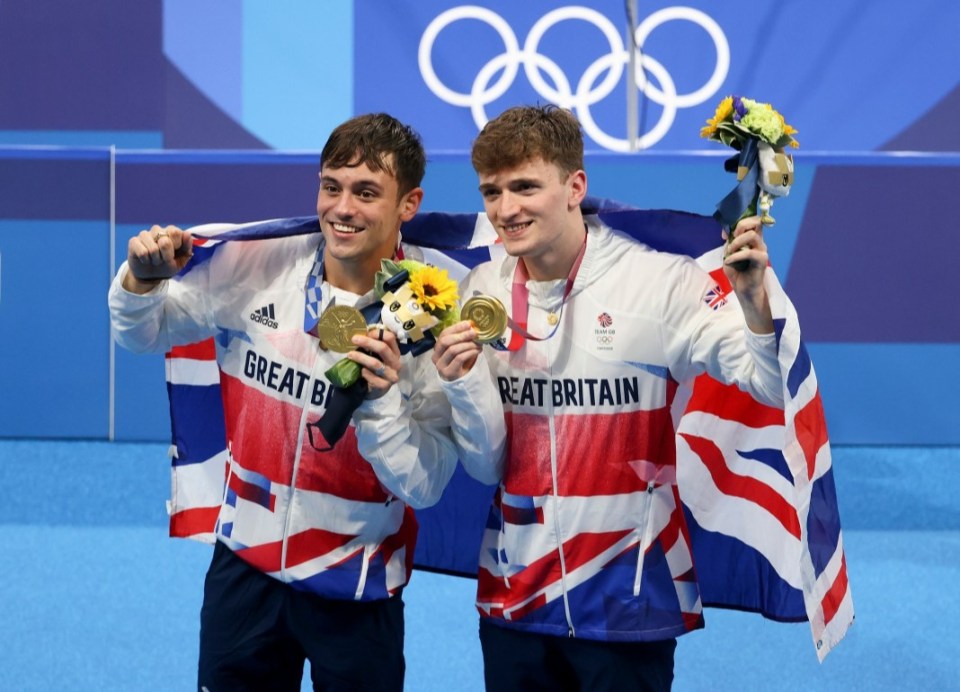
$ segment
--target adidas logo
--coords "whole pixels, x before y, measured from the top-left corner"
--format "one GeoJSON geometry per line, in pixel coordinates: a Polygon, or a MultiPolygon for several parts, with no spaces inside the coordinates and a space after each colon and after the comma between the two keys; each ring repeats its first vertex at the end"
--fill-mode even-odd
{"type": "Polygon", "coordinates": [[[263,325],[273,329],[278,329],[278,324],[275,320],[275,313],[274,304],[272,303],[252,312],[249,317],[252,321],[263,325]]]}

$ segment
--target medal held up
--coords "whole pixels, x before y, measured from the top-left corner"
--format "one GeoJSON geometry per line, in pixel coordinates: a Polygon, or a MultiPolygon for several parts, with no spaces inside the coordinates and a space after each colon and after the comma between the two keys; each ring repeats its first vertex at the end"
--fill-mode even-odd
{"type": "Polygon", "coordinates": [[[472,322],[477,334],[477,341],[482,344],[491,344],[496,342],[502,337],[506,330],[508,321],[507,313],[502,303],[493,296],[477,295],[468,299],[461,308],[461,318],[472,322]]]}
{"type": "Polygon", "coordinates": [[[740,152],[724,162],[725,171],[737,173],[738,186],[718,203],[714,218],[718,220],[728,234],[728,244],[732,239],[732,230],[742,218],[759,214],[764,225],[771,226],[776,220],[769,214],[774,198],[788,195],[793,182],[794,168],[792,156],[783,152],[786,147],[796,148],[800,145],[793,136],[798,131],[784,121],[783,116],[768,104],[738,96],[728,96],[721,101],[714,115],[700,131],[700,136],[729,145],[740,152]]]}
{"type": "MultiPolygon", "coordinates": [[[[368,318],[359,310],[344,306],[332,306],[321,316],[318,331],[322,345],[331,350],[343,353],[353,350],[352,335],[366,333],[369,326],[380,326],[394,333],[400,344],[401,353],[411,352],[416,356],[432,348],[438,333],[459,319],[457,283],[448,277],[447,271],[411,260],[381,260],[381,269],[375,277],[375,293],[381,300],[372,306],[368,318]]],[[[345,357],[326,371],[325,375],[336,388],[347,388],[358,382],[360,375],[360,366],[345,357]]]]}

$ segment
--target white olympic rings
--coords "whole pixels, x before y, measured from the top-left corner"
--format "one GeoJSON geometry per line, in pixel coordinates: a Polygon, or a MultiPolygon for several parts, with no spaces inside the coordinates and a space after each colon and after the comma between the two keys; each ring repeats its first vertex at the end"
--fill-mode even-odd
{"type": "MultiPolygon", "coordinates": [[[[450,105],[469,107],[478,130],[488,122],[486,107],[504,94],[514,83],[521,63],[528,81],[541,98],[576,113],[585,133],[601,146],[614,151],[631,151],[631,143],[625,138],[613,137],[600,129],[591,115],[590,107],[606,98],[617,87],[630,57],[616,26],[600,12],[583,6],[567,6],[550,11],[539,19],[531,29],[521,49],[516,35],[506,20],[494,11],[474,5],[463,5],[444,11],[431,21],[422,35],[418,51],[418,62],[423,79],[434,94],[450,105]],[[504,52],[491,59],[478,71],[469,93],[456,92],[442,82],[434,69],[432,54],[436,38],[450,24],[463,19],[483,21],[498,33],[504,44],[504,52]],[[564,20],[582,20],[599,29],[609,43],[610,52],[588,66],[573,89],[570,80],[558,64],[537,50],[547,30],[564,20]],[[550,85],[540,72],[545,73],[554,83],[550,85]],[[491,85],[494,76],[502,70],[499,78],[491,85]],[[604,78],[595,86],[602,74],[604,78]]],[[[647,98],[663,107],[658,122],[638,139],[640,147],[647,148],[662,139],[672,126],[678,109],[691,107],[702,103],[717,93],[729,71],[730,51],[726,36],[715,20],[703,12],[689,7],[674,6],[656,11],[641,22],[634,33],[638,56],[635,80],[638,88],[647,98]],[[649,35],[658,27],[672,20],[689,21],[704,29],[714,44],[718,58],[712,74],[702,86],[690,93],[678,94],[672,76],[660,62],[640,51],[649,35]],[[648,71],[660,86],[655,86],[647,77],[648,71]]]]}

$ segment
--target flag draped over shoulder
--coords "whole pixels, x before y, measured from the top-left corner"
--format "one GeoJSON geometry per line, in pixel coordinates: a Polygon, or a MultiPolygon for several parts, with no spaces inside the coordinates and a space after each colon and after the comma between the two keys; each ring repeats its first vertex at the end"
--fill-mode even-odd
{"type": "MultiPolygon", "coordinates": [[[[820,661],[842,638],[853,621],[853,605],[848,580],[826,426],[815,372],[800,335],[796,313],[770,270],[766,278],[774,319],[785,400],[785,410],[766,407],[738,389],[702,375],[676,404],[678,485],[690,528],[692,545],[704,605],[753,611],[776,621],[808,621],[820,661]]],[[[210,541],[223,494],[226,454],[218,369],[212,340],[173,349],[166,357],[166,371],[172,423],[172,496],[168,504],[171,535],[210,541]]],[[[475,577],[479,545],[493,489],[473,481],[459,467],[438,505],[417,512],[420,528],[414,563],[420,568],[475,577]]],[[[630,209],[602,200],[587,200],[584,212],[658,250],[693,256],[718,282],[706,299],[713,304],[736,300],[722,271],[722,241],[718,224],[712,218],[680,212],[630,209]]],[[[458,280],[473,266],[488,259],[497,235],[482,214],[421,213],[403,227],[404,242],[422,247],[426,261],[445,268],[458,280]]],[[[242,225],[215,225],[193,228],[196,239],[193,264],[204,262],[223,242],[320,232],[316,217],[300,217],[242,225]]]]}

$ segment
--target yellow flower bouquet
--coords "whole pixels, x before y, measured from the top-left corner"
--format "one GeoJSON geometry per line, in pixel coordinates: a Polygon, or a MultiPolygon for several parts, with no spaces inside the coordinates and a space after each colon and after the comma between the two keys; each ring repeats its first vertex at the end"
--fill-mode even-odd
{"type": "Polygon", "coordinates": [[[719,104],[714,115],[700,131],[701,137],[717,141],[740,150],[747,139],[757,138],[767,143],[776,149],[787,147],[797,148],[800,144],[793,137],[797,130],[785,122],[784,117],[769,104],[738,96],[727,96],[719,104]]]}
{"type": "Polygon", "coordinates": [[[763,225],[772,225],[775,221],[769,212],[774,198],[788,195],[794,176],[793,157],[784,153],[785,148],[798,148],[799,144],[794,136],[798,131],[786,122],[783,116],[769,104],[739,96],[727,96],[720,102],[713,116],[700,131],[701,137],[722,143],[740,152],[725,162],[725,169],[737,174],[738,186],[719,203],[714,216],[729,233],[739,220],[759,213],[763,225]]]}

